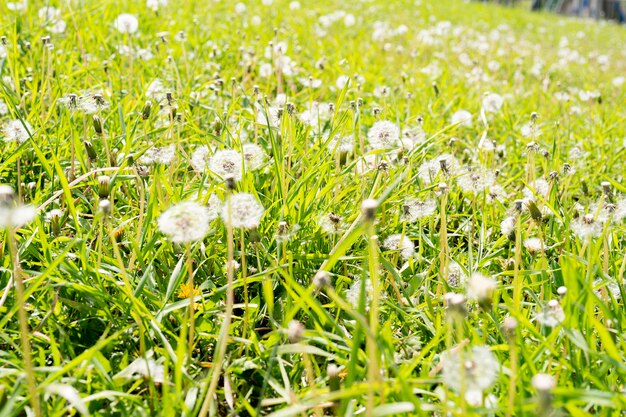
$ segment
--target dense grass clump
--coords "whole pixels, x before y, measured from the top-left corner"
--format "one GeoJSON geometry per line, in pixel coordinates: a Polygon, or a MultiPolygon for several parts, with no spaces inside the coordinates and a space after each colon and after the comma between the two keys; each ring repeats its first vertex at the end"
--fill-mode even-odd
{"type": "Polygon", "coordinates": [[[0,415],[205,416],[566,415],[618,415],[626,406],[624,279],[626,267],[626,94],[626,31],[612,24],[568,19],[493,6],[443,1],[173,1],[123,2],[74,0],[0,4],[0,255],[0,415]]]}

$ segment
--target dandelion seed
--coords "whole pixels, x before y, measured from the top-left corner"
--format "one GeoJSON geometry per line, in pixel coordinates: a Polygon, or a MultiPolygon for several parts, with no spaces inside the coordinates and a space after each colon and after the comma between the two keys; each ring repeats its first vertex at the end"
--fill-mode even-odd
{"type": "Polygon", "coordinates": [[[467,292],[468,298],[476,300],[481,306],[486,307],[491,305],[493,297],[493,294],[497,287],[497,282],[493,278],[487,277],[479,273],[473,273],[468,282],[467,292]]]}
{"type": "Polygon", "coordinates": [[[123,13],[116,18],[114,22],[114,26],[120,33],[125,34],[130,34],[135,33],[138,29],[139,24],[137,17],[131,14],[123,13]]]}
{"type": "Polygon", "coordinates": [[[265,211],[263,207],[253,195],[246,193],[237,193],[230,196],[230,204],[224,204],[222,208],[221,216],[224,223],[229,224],[229,223],[235,228],[240,228],[253,229],[258,227],[265,211]],[[230,205],[231,210],[230,214],[228,211],[229,205],[230,205]]]}
{"type": "Polygon", "coordinates": [[[532,238],[525,239],[523,243],[524,246],[529,253],[534,254],[543,252],[546,249],[542,240],[536,237],[530,237],[532,238]]]}
{"type": "Polygon", "coordinates": [[[192,166],[195,171],[201,173],[206,171],[208,167],[208,163],[212,150],[207,146],[202,145],[195,148],[190,161],[190,165],[192,166]]]}
{"type": "Polygon", "coordinates": [[[410,223],[416,222],[419,219],[427,217],[433,215],[437,208],[437,202],[433,199],[427,199],[423,201],[419,200],[412,200],[406,201],[403,205],[403,212],[401,217],[402,221],[410,223]]]}
{"type": "Polygon", "coordinates": [[[554,327],[562,323],[565,318],[565,314],[558,300],[550,300],[542,311],[535,313],[535,319],[542,325],[548,327],[554,327]]]}
{"type": "Polygon", "coordinates": [[[387,237],[383,243],[383,247],[389,250],[399,251],[403,259],[407,260],[412,257],[414,253],[415,247],[413,243],[408,237],[401,234],[394,234],[387,237]]]}
{"type": "Polygon", "coordinates": [[[219,150],[210,158],[208,166],[211,171],[222,178],[231,177],[236,181],[240,181],[243,175],[244,161],[241,154],[234,150],[219,150]]]}
{"type": "Polygon", "coordinates": [[[13,142],[22,143],[29,139],[31,134],[34,132],[32,126],[28,122],[17,119],[8,122],[3,126],[2,132],[4,135],[4,140],[8,142],[13,142]]]}
{"type": "Polygon", "coordinates": [[[171,241],[175,243],[186,243],[200,241],[209,233],[209,225],[211,217],[211,213],[207,207],[191,201],[185,201],[177,204],[169,208],[158,218],[158,227],[161,232],[168,236],[171,241]]]}
{"type": "Polygon", "coordinates": [[[389,121],[378,121],[368,130],[368,140],[373,149],[386,149],[397,148],[401,145],[400,138],[400,131],[396,125],[389,121]]]}
{"type": "MultiPolygon", "coordinates": [[[[347,291],[345,296],[346,300],[352,305],[355,310],[358,310],[359,304],[361,297],[361,279],[356,279],[347,291]]],[[[371,301],[373,293],[373,288],[371,282],[368,277],[365,282],[365,308],[368,312],[371,301]]]]}
{"type": "Polygon", "coordinates": [[[22,226],[33,221],[37,213],[35,207],[28,205],[18,205],[16,199],[15,193],[12,187],[5,185],[0,185],[0,228],[13,228],[22,226]]]}
{"type": "Polygon", "coordinates": [[[603,229],[603,225],[598,221],[594,220],[594,216],[591,214],[587,214],[579,217],[572,221],[570,227],[573,233],[577,235],[580,239],[584,240],[599,237],[602,233],[603,229]]]}
{"type": "Polygon", "coordinates": [[[264,164],[266,157],[265,153],[261,147],[257,145],[252,143],[242,145],[242,151],[246,166],[250,170],[256,170],[260,168],[264,164]]]}
{"type": "Polygon", "coordinates": [[[467,275],[465,272],[457,262],[451,261],[448,267],[448,272],[447,281],[450,286],[454,288],[461,287],[465,286],[467,279],[467,275]]]}
{"type": "Polygon", "coordinates": [[[455,112],[451,117],[450,124],[457,124],[460,126],[471,128],[472,126],[472,114],[468,111],[462,109],[455,112]]]}
{"type": "Polygon", "coordinates": [[[156,165],[154,164],[168,165],[172,162],[175,157],[175,149],[174,145],[171,145],[167,147],[161,147],[151,148],[146,151],[138,160],[139,163],[143,165],[156,165]]]}
{"type": "Polygon", "coordinates": [[[442,354],[443,372],[443,380],[446,385],[455,392],[460,393],[462,389],[466,389],[470,388],[481,392],[491,387],[498,377],[500,370],[500,364],[495,356],[487,346],[475,346],[469,350],[457,351],[453,352],[447,351],[442,354]]]}
{"type": "Polygon", "coordinates": [[[502,221],[500,225],[502,235],[507,237],[511,240],[515,240],[516,222],[516,218],[512,216],[509,216],[502,221]]]}
{"type": "Polygon", "coordinates": [[[492,93],[487,93],[483,98],[482,105],[485,112],[494,113],[498,112],[501,108],[504,102],[503,97],[498,94],[492,93]]]}
{"type": "Polygon", "coordinates": [[[321,215],[318,219],[318,225],[325,233],[330,234],[340,234],[343,230],[343,223],[341,217],[335,213],[331,212],[331,213],[321,215]]]}

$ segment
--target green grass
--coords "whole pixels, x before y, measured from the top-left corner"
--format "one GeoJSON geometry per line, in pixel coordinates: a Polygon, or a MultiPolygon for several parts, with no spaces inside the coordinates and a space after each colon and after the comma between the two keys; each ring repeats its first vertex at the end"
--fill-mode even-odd
{"type": "Polygon", "coordinates": [[[517,415],[619,415],[626,406],[624,283],[626,240],[624,219],[603,221],[599,238],[582,239],[573,231],[585,213],[604,214],[595,208],[611,203],[626,211],[626,96],[616,77],[626,74],[626,34],[623,27],[483,4],[444,1],[303,1],[300,9],[290,10],[289,1],[275,0],[271,7],[253,0],[239,13],[233,1],[173,2],[155,12],[140,2],[81,1],[54,2],[67,26],[64,33],[50,33],[37,11],[48,2],[31,1],[23,12],[0,5],[0,33],[7,40],[1,55],[0,126],[17,119],[33,127],[26,142],[0,140],[0,182],[18,189],[23,203],[39,208],[36,219],[20,228],[0,231],[0,292],[6,299],[0,309],[0,416],[43,415],[163,416],[228,415],[252,416],[517,415]],[[266,209],[258,229],[229,229],[217,218],[203,241],[179,246],[158,230],[158,217],[173,204],[188,200],[206,203],[212,193],[224,201],[230,193],[223,179],[210,170],[194,171],[190,159],[197,146],[241,151],[243,143],[258,143],[267,156],[258,170],[247,169],[233,191],[251,193],[266,209]],[[404,132],[421,127],[426,134],[413,149],[370,151],[366,135],[375,121],[390,120],[404,132]],[[494,279],[498,287],[479,304],[469,296],[459,316],[445,293],[467,294],[468,284],[450,285],[455,262],[467,277],[477,272],[494,279]],[[465,363],[476,346],[488,346],[500,365],[478,402],[465,399],[475,372],[483,372],[487,362],[465,363]],[[98,91],[110,105],[95,112],[103,129],[99,135],[92,115],[70,110],[60,100],[70,93],[90,97],[98,91]],[[413,223],[402,221],[405,201],[435,199],[435,213],[413,223]],[[495,184],[475,193],[467,188],[468,169],[483,179],[493,172],[504,191],[496,202],[489,198],[495,184]],[[427,178],[419,167],[443,154],[454,155],[460,166],[427,178]],[[394,233],[411,239],[416,251],[409,259],[382,244],[394,233]],[[551,300],[559,300],[565,317],[553,328],[536,319],[551,300]],[[117,32],[113,22],[120,13],[132,13],[139,19],[139,30],[131,36],[117,32]],[[144,165],[146,152],[173,145],[174,158],[166,164],[144,165]],[[29,336],[39,407],[28,389],[29,368],[20,334],[29,336]],[[193,350],[189,349],[190,300],[184,294],[189,277],[198,288],[194,312],[193,350]],[[334,105],[334,110],[306,124],[299,115],[315,102],[334,105]],[[354,138],[354,151],[342,156],[327,148],[334,135],[354,138]],[[553,376],[557,386],[542,397],[530,382],[540,372],[553,376]],[[494,113],[480,111],[485,92],[500,94],[505,103],[494,113]],[[265,113],[282,93],[287,95],[277,127],[265,113]],[[318,222],[332,212],[341,217],[336,234],[326,233],[318,222]],[[473,114],[471,127],[451,123],[451,115],[461,108],[473,114]],[[360,214],[365,199],[379,201],[373,221],[360,214]],[[147,87],[157,78],[164,84],[163,98],[147,97],[147,87]],[[329,271],[331,285],[318,290],[312,279],[321,271],[329,271]],[[501,221],[515,215],[512,237],[501,235],[501,221]],[[346,25],[344,14],[323,26],[338,9],[354,15],[354,25],[346,25]],[[522,246],[533,236],[544,242],[537,253],[522,246]],[[514,209],[525,188],[535,202],[523,201],[521,214],[514,209]],[[302,335],[286,331],[293,319],[305,326],[302,335]],[[538,115],[529,136],[521,134],[534,112],[538,115]],[[63,210],[57,225],[45,216],[53,209],[63,210]],[[460,389],[449,378],[457,358],[460,389]],[[513,332],[502,328],[507,316],[518,321],[513,332]],[[361,157],[369,152],[373,168],[364,172],[361,157]],[[550,188],[543,194],[533,180],[545,179],[550,188]],[[98,208],[107,196],[112,206],[109,215],[98,208]],[[27,313],[27,325],[20,328],[19,311],[27,313]],[[11,284],[24,280],[23,297],[11,284]],[[110,176],[110,192],[97,178],[110,176]],[[486,149],[486,138],[503,148],[486,149]],[[351,79],[344,87],[336,81],[341,75],[351,79]],[[230,326],[219,329],[231,312],[230,326]],[[286,54],[292,63],[279,68],[286,54]],[[150,362],[150,375],[139,376],[150,362]],[[439,183],[449,185],[443,198],[439,183]],[[311,76],[320,86],[306,86],[311,76]]]}

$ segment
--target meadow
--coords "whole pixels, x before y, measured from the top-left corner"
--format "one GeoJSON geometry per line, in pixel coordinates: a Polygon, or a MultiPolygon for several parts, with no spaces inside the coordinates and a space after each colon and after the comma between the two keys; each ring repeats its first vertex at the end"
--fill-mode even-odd
{"type": "Polygon", "coordinates": [[[154,0],[132,2],[24,0],[0,4],[0,411],[3,416],[534,416],[614,416],[626,411],[626,316],[624,309],[626,262],[626,29],[611,23],[531,13],[523,9],[448,0],[321,0],[197,1],[154,0]]]}

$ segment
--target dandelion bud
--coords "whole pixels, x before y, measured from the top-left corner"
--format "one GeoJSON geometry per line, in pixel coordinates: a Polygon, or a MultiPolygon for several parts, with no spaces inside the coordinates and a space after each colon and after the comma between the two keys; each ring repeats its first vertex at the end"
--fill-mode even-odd
{"type": "Polygon", "coordinates": [[[291,320],[288,325],[287,332],[288,339],[290,343],[298,343],[302,339],[305,329],[303,324],[296,320],[291,320]]]}
{"type": "Polygon", "coordinates": [[[45,216],[50,222],[52,235],[56,237],[60,235],[61,225],[61,218],[63,214],[63,211],[59,209],[53,209],[45,216]]]}
{"type": "Polygon", "coordinates": [[[104,199],[99,202],[99,210],[105,215],[109,215],[111,212],[111,203],[108,199],[104,199]]]}
{"type": "Polygon", "coordinates": [[[448,168],[447,159],[445,158],[440,158],[439,161],[440,168],[443,173],[447,175],[448,173],[448,168]]]}
{"type": "Polygon", "coordinates": [[[365,221],[370,222],[374,220],[375,218],[376,211],[378,207],[378,201],[377,201],[373,199],[367,199],[362,202],[362,203],[361,207],[363,215],[365,219],[365,221]]]}
{"type": "Polygon", "coordinates": [[[315,275],[312,280],[313,284],[317,290],[320,290],[325,287],[330,286],[331,282],[331,278],[329,273],[326,271],[320,271],[315,274],[315,275]]]}
{"type": "MultiPolygon", "coordinates": [[[[336,364],[332,363],[327,366],[327,373],[329,380],[329,388],[331,392],[340,390],[340,373],[338,368],[336,364]]],[[[339,407],[339,401],[335,401],[333,404],[333,407],[339,407]]]]}
{"type": "Polygon", "coordinates": [[[363,99],[359,97],[358,99],[357,97],[357,107],[360,107],[358,108],[362,107],[363,103],[363,99]]]}
{"type": "Polygon", "coordinates": [[[37,183],[35,182],[29,182],[27,185],[28,190],[31,194],[32,193],[36,190],[37,187],[37,183]]]}
{"type": "Polygon", "coordinates": [[[549,173],[549,177],[551,181],[555,181],[557,180],[559,175],[557,171],[552,171],[549,173]]]}
{"type": "Polygon", "coordinates": [[[532,112],[530,116],[531,121],[534,122],[537,120],[538,116],[539,115],[535,112],[532,112]]]}
{"type": "Polygon", "coordinates": [[[549,159],[550,154],[548,150],[544,148],[543,147],[540,151],[540,153],[543,157],[547,159],[548,157],[549,159]]]}
{"type": "Polygon", "coordinates": [[[350,103],[350,107],[354,110],[358,109],[357,108],[356,102],[353,100],[351,100],[350,103]]]}
{"type": "Polygon", "coordinates": [[[229,191],[234,191],[236,188],[236,180],[234,176],[232,175],[227,175],[225,178],[225,182],[226,186],[229,191]]]}
{"type": "Polygon", "coordinates": [[[457,141],[457,139],[453,137],[448,141],[448,146],[452,148],[453,147],[454,147],[457,141]]]}
{"type": "Polygon", "coordinates": [[[514,339],[517,326],[518,326],[518,322],[515,318],[508,316],[503,321],[502,326],[502,330],[506,338],[510,341],[514,339]]]}
{"type": "Polygon", "coordinates": [[[142,119],[145,120],[149,119],[151,114],[152,104],[153,103],[149,100],[147,100],[144,105],[142,111],[142,119]]]}
{"type": "Polygon", "coordinates": [[[254,85],[253,88],[253,94],[258,96],[260,93],[260,87],[258,85],[254,85]]]}
{"type": "Polygon", "coordinates": [[[97,160],[97,154],[94,147],[92,143],[88,141],[84,141],[85,150],[86,150],[88,157],[91,161],[93,161],[97,160]]]}
{"type": "Polygon", "coordinates": [[[374,116],[378,116],[381,112],[381,109],[377,107],[376,106],[373,110],[373,114],[374,116]]]}
{"type": "Polygon", "coordinates": [[[523,209],[523,200],[519,199],[514,201],[514,207],[515,211],[519,212],[521,213],[523,209]]]}
{"type": "Polygon", "coordinates": [[[289,115],[292,116],[296,113],[296,108],[294,104],[290,102],[288,103],[286,103],[285,107],[289,115]]]}
{"type": "Polygon", "coordinates": [[[98,177],[98,195],[100,198],[105,199],[109,197],[111,190],[111,179],[108,175],[103,175],[98,177]]]}
{"type": "Polygon", "coordinates": [[[611,186],[610,182],[606,181],[603,181],[601,184],[603,191],[608,198],[612,197],[611,196],[611,186]]]}
{"type": "Polygon", "coordinates": [[[439,193],[444,194],[448,192],[449,191],[449,187],[447,183],[443,182],[440,182],[438,185],[438,189],[439,193]]]}
{"type": "Polygon", "coordinates": [[[102,121],[101,120],[99,116],[95,115],[93,117],[93,126],[95,131],[97,135],[102,135],[103,133],[102,121]]]}
{"type": "Polygon", "coordinates": [[[537,223],[541,223],[542,219],[542,214],[534,202],[534,201],[530,200],[526,200],[526,205],[528,208],[531,215],[531,218],[537,222],[537,223]]]}
{"type": "Polygon", "coordinates": [[[585,180],[581,180],[581,185],[582,191],[585,196],[588,196],[589,194],[589,190],[587,184],[585,180]]]}
{"type": "Polygon", "coordinates": [[[5,46],[8,45],[7,39],[6,36],[2,36],[1,38],[0,36],[0,40],[1,44],[5,46]]]}
{"type": "Polygon", "coordinates": [[[172,105],[174,101],[172,92],[168,92],[170,91],[166,92],[166,98],[168,105],[172,105]]]}

